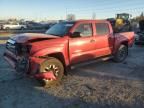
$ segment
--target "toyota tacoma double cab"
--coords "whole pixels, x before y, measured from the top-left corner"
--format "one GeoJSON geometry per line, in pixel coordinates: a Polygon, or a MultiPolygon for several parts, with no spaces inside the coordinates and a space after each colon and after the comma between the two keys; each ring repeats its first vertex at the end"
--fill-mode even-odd
{"type": "Polygon", "coordinates": [[[66,74],[67,70],[72,66],[82,62],[106,57],[112,57],[115,62],[121,62],[125,60],[128,54],[128,48],[131,47],[134,41],[134,32],[114,33],[110,23],[104,20],[80,20],[76,21],[67,22],[69,21],[59,23],[50,28],[45,34],[40,34],[30,33],[20,34],[13,36],[7,41],[6,46],[6,50],[4,54],[4,57],[12,67],[16,69],[16,71],[33,76],[33,77],[42,81],[47,85],[51,85],[61,81],[62,77],[66,74]]]}

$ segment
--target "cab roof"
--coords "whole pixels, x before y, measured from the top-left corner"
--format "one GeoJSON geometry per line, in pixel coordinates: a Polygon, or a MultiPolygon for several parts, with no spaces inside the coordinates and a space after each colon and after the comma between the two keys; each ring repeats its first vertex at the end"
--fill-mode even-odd
{"type": "Polygon", "coordinates": [[[67,23],[71,23],[84,22],[103,22],[108,23],[110,21],[104,20],[86,20],[80,19],[82,20],[69,21],[63,21],[67,23]]]}

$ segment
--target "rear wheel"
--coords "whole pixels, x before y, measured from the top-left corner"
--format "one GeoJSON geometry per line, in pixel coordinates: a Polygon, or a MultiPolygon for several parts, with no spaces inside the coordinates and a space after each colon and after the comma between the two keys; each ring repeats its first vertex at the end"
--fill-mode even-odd
{"type": "Polygon", "coordinates": [[[22,27],[21,26],[21,30],[24,30],[26,28],[22,27]]]}
{"type": "Polygon", "coordinates": [[[59,83],[61,80],[64,74],[64,66],[63,65],[58,59],[54,58],[50,58],[48,59],[41,64],[40,67],[40,72],[43,73],[52,72],[53,76],[54,74],[55,79],[50,78],[48,79],[43,78],[45,79],[41,79],[41,84],[42,82],[43,86],[51,86],[59,83]]]}
{"type": "Polygon", "coordinates": [[[4,28],[7,30],[10,30],[10,28],[8,27],[4,28]]]}
{"type": "Polygon", "coordinates": [[[128,54],[128,47],[125,45],[121,45],[118,50],[115,54],[113,60],[116,62],[123,62],[126,58],[128,54]]]}

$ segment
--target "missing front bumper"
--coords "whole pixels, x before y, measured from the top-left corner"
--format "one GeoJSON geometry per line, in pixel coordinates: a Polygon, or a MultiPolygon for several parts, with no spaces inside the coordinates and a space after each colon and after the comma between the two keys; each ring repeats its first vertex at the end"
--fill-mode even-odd
{"type": "Polygon", "coordinates": [[[49,73],[42,73],[42,75],[39,71],[40,66],[43,61],[45,61],[45,60],[44,58],[32,57],[28,57],[27,60],[29,62],[26,62],[24,61],[25,62],[23,66],[23,59],[24,58],[15,55],[11,52],[9,50],[5,50],[7,51],[4,53],[4,58],[12,67],[13,68],[19,73],[27,74],[31,76],[32,77],[36,77],[34,78],[40,79],[47,78],[45,79],[53,78],[51,79],[55,80],[55,78],[51,72],[49,73]]]}

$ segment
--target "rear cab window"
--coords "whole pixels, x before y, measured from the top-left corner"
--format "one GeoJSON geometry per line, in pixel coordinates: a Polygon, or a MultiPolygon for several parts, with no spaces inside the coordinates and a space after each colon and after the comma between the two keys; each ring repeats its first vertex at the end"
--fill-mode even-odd
{"type": "Polygon", "coordinates": [[[110,32],[109,24],[107,23],[98,23],[94,24],[96,25],[96,34],[101,36],[109,34],[110,32]]]}

